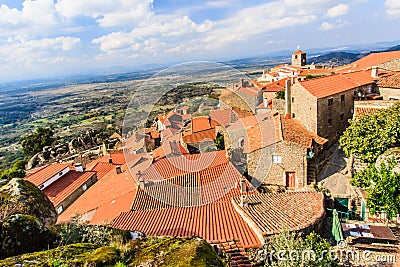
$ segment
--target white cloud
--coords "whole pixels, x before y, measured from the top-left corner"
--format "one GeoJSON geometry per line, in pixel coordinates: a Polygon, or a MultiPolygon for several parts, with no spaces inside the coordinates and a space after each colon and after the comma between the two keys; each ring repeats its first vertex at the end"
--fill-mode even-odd
{"type": "Polygon", "coordinates": [[[400,16],[400,0],[386,0],[385,3],[386,13],[391,16],[400,16]]]}
{"type": "Polygon", "coordinates": [[[350,6],[346,4],[339,4],[331,8],[329,8],[326,15],[329,17],[333,18],[347,14],[350,8],[350,6]]]}
{"type": "Polygon", "coordinates": [[[151,5],[153,1],[149,0],[90,0],[79,1],[75,0],[59,0],[56,5],[56,10],[63,16],[67,18],[73,18],[79,16],[86,16],[94,18],[101,27],[121,26],[126,25],[132,25],[132,23],[140,21],[152,15],[151,5]]]}
{"type": "Polygon", "coordinates": [[[10,8],[6,5],[0,5],[0,35],[23,35],[46,34],[56,28],[58,22],[55,13],[55,9],[53,0],[39,0],[33,1],[29,0],[25,0],[22,5],[22,9],[10,8]]]}
{"type": "Polygon", "coordinates": [[[326,21],[321,24],[320,29],[324,31],[326,31],[341,28],[349,24],[349,22],[348,21],[344,21],[340,19],[338,21],[337,19],[334,23],[326,22],[326,21]]]}

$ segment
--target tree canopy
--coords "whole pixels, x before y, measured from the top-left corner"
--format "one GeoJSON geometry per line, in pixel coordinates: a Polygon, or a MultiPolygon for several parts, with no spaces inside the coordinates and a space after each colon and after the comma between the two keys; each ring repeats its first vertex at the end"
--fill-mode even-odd
{"type": "Polygon", "coordinates": [[[23,160],[19,160],[15,162],[12,168],[9,168],[2,171],[0,171],[0,180],[5,179],[5,180],[9,180],[13,178],[23,178],[25,175],[25,163],[27,163],[23,160]]]}
{"type": "Polygon", "coordinates": [[[378,110],[375,114],[367,115],[358,120],[351,120],[350,125],[339,139],[340,146],[346,154],[348,156],[353,155],[359,157],[363,162],[370,163],[374,163],[378,157],[388,149],[393,147],[400,146],[400,104],[398,103],[387,109],[378,110]]]}
{"type": "Polygon", "coordinates": [[[368,195],[367,202],[367,206],[372,214],[379,212],[386,212],[388,219],[400,213],[400,175],[392,170],[396,164],[393,160],[389,160],[387,164],[383,162],[378,169],[373,163],[365,169],[356,173],[351,181],[352,185],[362,187],[366,189],[368,195]]]}
{"type": "Polygon", "coordinates": [[[24,155],[30,157],[41,151],[42,151],[43,147],[48,146],[50,146],[55,140],[54,136],[54,132],[52,128],[45,128],[39,127],[37,130],[25,136],[20,139],[20,143],[22,146],[24,155]]]}

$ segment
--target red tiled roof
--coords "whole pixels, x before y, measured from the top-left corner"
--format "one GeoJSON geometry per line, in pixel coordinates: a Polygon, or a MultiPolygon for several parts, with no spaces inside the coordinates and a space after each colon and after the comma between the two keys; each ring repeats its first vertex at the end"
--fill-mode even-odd
{"type": "Polygon", "coordinates": [[[122,165],[122,173],[118,174],[114,171],[109,172],[103,179],[99,181],[89,188],[58,217],[58,223],[70,221],[76,214],[85,214],[92,213],[91,217],[87,218],[90,223],[93,218],[98,222],[101,221],[111,221],[121,212],[128,211],[126,201],[130,202],[132,205],[134,198],[134,194],[128,194],[134,192],[135,194],[137,187],[137,183],[131,173],[135,174],[138,170],[142,171],[148,167],[151,161],[146,160],[136,165],[128,171],[128,165],[122,165]],[[104,208],[105,206],[113,202],[113,209],[109,210],[104,208]],[[99,214],[96,214],[98,209],[103,205],[103,208],[99,210],[99,214]],[[126,199],[131,196],[130,200],[126,199]]]}
{"type": "Polygon", "coordinates": [[[378,111],[384,109],[386,109],[394,105],[394,104],[399,101],[393,100],[370,100],[366,101],[355,101],[354,104],[354,112],[353,117],[356,119],[360,119],[365,116],[374,114],[378,111]]]}
{"type": "Polygon", "coordinates": [[[298,76],[300,77],[304,77],[308,75],[327,75],[335,73],[333,69],[327,69],[323,68],[321,69],[303,69],[299,71],[298,76]]]}
{"type": "Polygon", "coordinates": [[[253,126],[259,123],[265,119],[265,118],[270,117],[270,114],[268,113],[262,113],[264,114],[259,114],[255,115],[253,114],[249,116],[242,118],[231,124],[227,129],[229,131],[231,131],[241,129],[245,129],[253,126]]]}
{"type": "Polygon", "coordinates": [[[279,193],[257,194],[248,196],[248,207],[239,207],[240,197],[234,197],[233,201],[238,212],[254,221],[258,229],[263,235],[270,235],[279,233],[283,231],[291,231],[304,229],[314,224],[324,216],[324,196],[322,193],[312,192],[291,192],[287,193],[279,193]]]}
{"type": "Polygon", "coordinates": [[[216,130],[215,128],[211,128],[206,130],[195,132],[189,135],[186,135],[182,136],[182,138],[183,142],[188,143],[196,143],[200,142],[204,140],[214,140],[216,137],[216,130]]]}
{"type": "Polygon", "coordinates": [[[364,73],[354,73],[345,75],[340,74],[330,75],[299,82],[302,86],[314,96],[318,98],[322,98],[350,90],[366,84],[373,83],[373,79],[367,79],[364,73]],[[356,81],[356,79],[360,79],[360,81],[356,81]]]}
{"type": "Polygon", "coordinates": [[[59,205],[63,201],[90,179],[93,176],[97,174],[91,171],[81,172],[71,171],[65,175],[48,186],[43,191],[53,204],[55,206],[59,205]]]}
{"type": "Polygon", "coordinates": [[[391,88],[400,89],[400,73],[397,74],[389,76],[383,77],[377,82],[377,85],[380,87],[387,88],[391,88]]]}
{"type": "Polygon", "coordinates": [[[304,54],[304,52],[299,49],[296,51],[292,53],[294,54],[304,54]]]}
{"type": "Polygon", "coordinates": [[[161,146],[152,151],[154,160],[158,160],[161,159],[169,155],[179,155],[188,154],[188,152],[182,145],[179,141],[173,140],[168,140],[161,146]]]}
{"type": "MultiPolygon", "coordinates": [[[[328,140],[324,138],[319,136],[316,134],[305,129],[301,123],[295,119],[286,118],[282,115],[280,116],[282,132],[283,140],[295,143],[299,145],[307,148],[311,148],[313,141],[321,145],[327,142],[328,140]]],[[[279,115],[278,115],[274,117],[279,117],[279,115]]]]}
{"type": "Polygon", "coordinates": [[[108,138],[111,139],[121,139],[122,138],[121,135],[116,132],[115,132],[108,138]]]}
{"type": "Polygon", "coordinates": [[[231,111],[229,110],[213,110],[210,112],[210,116],[212,120],[225,127],[230,124],[231,116],[231,111]]]}
{"type": "Polygon", "coordinates": [[[219,241],[229,239],[237,239],[241,241],[245,248],[257,247],[261,244],[255,233],[235,210],[232,204],[228,202],[220,202],[202,206],[190,207],[180,207],[150,210],[145,210],[130,212],[124,212],[111,223],[111,227],[127,230],[143,232],[148,235],[163,236],[195,236],[200,237],[208,241],[219,241]]]}
{"type": "Polygon", "coordinates": [[[140,177],[147,181],[165,179],[181,175],[187,173],[199,171],[206,169],[206,168],[220,165],[229,161],[225,151],[217,151],[215,152],[210,152],[198,154],[189,154],[180,156],[176,156],[162,159],[152,164],[149,168],[144,171],[140,177]]]}
{"type": "Polygon", "coordinates": [[[191,127],[192,133],[194,133],[206,130],[211,129],[218,125],[219,125],[218,122],[215,121],[211,118],[207,116],[198,116],[200,117],[196,117],[192,118],[191,127]]]}
{"type": "Polygon", "coordinates": [[[232,107],[232,110],[234,114],[235,115],[240,118],[243,118],[248,117],[254,115],[254,113],[252,111],[244,110],[234,107],[232,107]]]}
{"type": "Polygon", "coordinates": [[[100,180],[108,173],[115,168],[116,165],[108,163],[109,162],[95,162],[95,165],[93,166],[89,166],[92,168],[87,168],[87,170],[94,171],[97,173],[97,179],[100,180]]]}
{"type": "Polygon", "coordinates": [[[36,172],[30,175],[25,177],[25,179],[32,183],[36,186],[38,186],[46,181],[52,177],[70,166],[70,163],[53,163],[47,165],[36,172]]]}
{"type": "Polygon", "coordinates": [[[244,148],[244,152],[247,153],[266,147],[276,142],[277,140],[275,128],[275,123],[271,116],[266,116],[264,120],[263,118],[247,129],[247,135],[245,138],[244,148]]]}
{"type": "Polygon", "coordinates": [[[243,93],[244,93],[250,96],[256,96],[262,91],[259,88],[255,87],[240,87],[240,88],[236,90],[243,93]]]}
{"type": "Polygon", "coordinates": [[[391,51],[393,52],[388,52],[372,53],[350,64],[350,67],[354,70],[359,70],[368,68],[379,65],[386,62],[391,61],[395,59],[399,59],[400,57],[400,51],[391,51]]]}

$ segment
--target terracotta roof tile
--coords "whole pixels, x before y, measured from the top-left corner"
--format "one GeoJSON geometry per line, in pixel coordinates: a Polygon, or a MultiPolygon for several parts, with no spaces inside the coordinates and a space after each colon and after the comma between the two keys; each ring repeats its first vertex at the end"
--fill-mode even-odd
{"type": "Polygon", "coordinates": [[[108,138],[111,139],[121,139],[122,138],[121,135],[116,132],[115,132],[108,138]]]}
{"type": "Polygon", "coordinates": [[[129,194],[127,193],[135,192],[137,188],[137,183],[131,173],[135,173],[139,170],[143,171],[144,169],[148,168],[150,161],[146,160],[139,163],[129,170],[130,166],[124,165],[122,167],[122,173],[118,174],[113,171],[109,172],[105,177],[86,190],[81,196],[58,217],[58,223],[69,221],[77,214],[86,214],[90,213],[92,217],[86,218],[90,223],[98,208],[104,205],[109,204],[114,201],[117,204],[121,204],[121,206],[113,205],[113,208],[108,214],[106,209],[102,209],[98,215],[95,218],[97,222],[101,221],[112,220],[114,215],[117,215],[121,212],[130,210],[130,208],[126,210],[126,199],[123,201],[118,201],[115,200],[125,195],[125,197],[131,196],[130,202],[133,204],[134,194],[129,194]]]}
{"type": "Polygon", "coordinates": [[[168,156],[173,155],[179,155],[188,154],[188,152],[182,145],[179,141],[173,140],[168,140],[161,146],[152,151],[154,160],[159,160],[168,156]]]}
{"type": "Polygon", "coordinates": [[[210,113],[210,115],[211,119],[215,121],[222,126],[226,127],[227,126],[230,124],[231,118],[231,111],[229,110],[212,110],[210,113]]]}
{"type": "Polygon", "coordinates": [[[143,172],[140,178],[142,178],[146,181],[165,179],[181,175],[186,173],[200,171],[206,169],[206,168],[220,165],[229,161],[225,151],[218,151],[214,152],[210,152],[199,154],[190,154],[179,156],[175,156],[167,158],[162,159],[156,162],[143,172]]]}
{"type": "Polygon", "coordinates": [[[299,54],[304,54],[304,52],[299,49],[297,51],[293,52],[294,55],[299,54]]]}
{"type": "Polygon", "coordinates": [[[108,163],[109,162],[96,162],[94,166],[90,166],[92,167],[89,169],[87,167],[87,170],[94,171],[97,173],[97,179],[100,180],[108,173],[114,169],[115,169],[116,165],[108,163]]]}
{"type": "Polygon", "coordinates": [[[55,175],[56,175],[65,169],[70,167],[71,163],[51,163],[53,164],[49,164],[37,171],[35,173],[25,177],[25,179],[32,183],[36,186],[40,185],[55,175]]]}
{"type": "Polygon", "coordinates": [[[369,100],[365,101],[355,101],[354,104],[354,113],[353,117],[356,119],[360,119],[366,115],[370,115],[375,114],[378,110],[385,109],[389,108],[397,102],[399,102],[396,100],[369,100]]]}
{"type": "Polygon", "coordinates": [[[148,235],[163,236],[195,236],[200,237],[208,241],[215,241],[231,239],[239,240],[245,248],[256,247],[260,246],[261,244],[255,233],[235,210],[231,202],[220,202],[202,206],[190,207],[180,207],[150,210],[145,210],[130,212],[124,212],[111,223],[111,227],[127,230],[143,232],[148,235]]]}
{"type": "Polygon", "coordinates": [[[189,135],[186,135],[182,136],[182,138],[183,142],[188,143],[198,143],[205,140],[214,140],[216,137],[216,130],[215,128],[211,128],[206,130],[195,132],[189,135]]]}
{"type": "Polygon", "coordinates": [[[372,53],[350,64],[350,67],[354,70],[360,70],[368,68],[379,65],[386,62],[391,61],[395,59],[399,59],[400,57],[400,51],[391,51],[393,52],[388,52],[372,53]]]}
{"type": "Polygon", "coordinates": [[[71,171],[48,186],[43,191],[53,204],[55,206],[59,205],[63,201],[84,184],[92,177],[96,175],[96,173],[91,171],[81,172],[71,171]]]}
{"type": "Polygon", "coordinates": [[[321,219],[324,214],[324,197],[322,193],[312,192],[291,192],[287,193],[274,193],[250,195],[247,197],[248,201],[248,207],[239,207],[240,197],[234,197],[233,202],[235,203],[235,207],[242,215],[247,217],[254,221],[257,226],[259,231],[264,235],[276,234],[286,230],[287,231],[291,231],[303,229],[312,225],[317,221],[321,219]]]}
{"type": "Polygon", "coordinates": [[[261,91],[258,87],[252,86],[254,87],[241,87],[236,90],[242,93],[246,94],[250,96],[257,96],[261,91]]]}
{"type": "Polygon", "coordinates": [[[377,84],[379,87],[390,88],[400,89],[400,73],[397,74],[389,76],[383,77],[377,82],[377,84]]]}
{"type": "Polygon", "coordinates": [[[307,148],[311,148],[313,141],[321,145],[327,142],[328,140],[312,132],[310,132],[306,129],[304,127],[300,122],[295,119],[286,118],[281,115],[282,131],[283,140],[294,143],[307,148]]]}

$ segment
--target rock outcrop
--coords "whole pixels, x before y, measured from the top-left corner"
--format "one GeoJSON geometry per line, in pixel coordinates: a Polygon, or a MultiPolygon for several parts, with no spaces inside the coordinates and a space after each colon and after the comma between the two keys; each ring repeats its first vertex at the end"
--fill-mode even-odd
{"type": "Polygon", "coordinates": [[[44,226],[54,225],[57,220],[57,213],[53,205],[44,193],[31,183],[23,179],[16,178],[12,179],[6,184],[0,188],[0,221],[12,215],[19,214],[27,214],[36,217],[44,226]]]}

